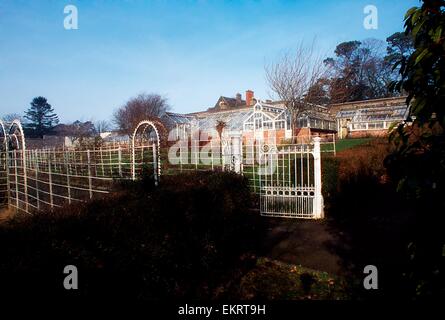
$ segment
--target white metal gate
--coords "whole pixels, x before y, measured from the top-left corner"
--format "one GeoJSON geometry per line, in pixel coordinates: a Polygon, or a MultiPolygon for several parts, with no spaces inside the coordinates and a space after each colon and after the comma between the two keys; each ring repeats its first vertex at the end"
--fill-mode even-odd
{"type": "MultiPolygon", "coordinates": [[[[320,137],[314,137],[310,143],[304,144],[291,144],[287,143],[277,144],[275,139],[271,139],[267,142],[263,141],[255,141],[251,145],[244,140],[242,149],[245,154],[241,167],[242,173],[248,177],[251,185],[256,193],[259,194],[260,208],[261,215],[275,217],[314,219],[323,218],[323,201],[321,189],[320,137]]],[[[233,153],[237,152],[238,148],[235,144],[233,153]]],[[[233,159],[241,158],[235,155],[233,159]]]]}
{"type": "Polygon", "coordinates": [[[315,138],[315,142],[311,144],[293,145],[284,145],[271,148],[263,156],[268,158],[268,167],[271,171],[267,174],[261,174],[262,180],[260,184],[260,213],[265,216],[294,218],[315,219],[322,218],[323,214],[321,188],[320,155],[319,138],[315,138]]]}
{"type": "Polygon", "coordinates": [[[173,174],[187,170],[193,171],[202,170],[228,170],[245,175],[253,192],[259,196],[259,207],[261,215],[275,217],[314,219],[323,218],[323,200],[321,190],[320,137],[315,137],[304,144],[277,143],[278,139],[270,132],[266,139],[253,136],[247,137],[239,131],[229,131],[221,137],[216,135],[214,139],[203,139],[196,141],[187,137],[181,142],[175,148],[169,155],[175,158],[174,162],[170,160],[167,174],[173,174]]]}

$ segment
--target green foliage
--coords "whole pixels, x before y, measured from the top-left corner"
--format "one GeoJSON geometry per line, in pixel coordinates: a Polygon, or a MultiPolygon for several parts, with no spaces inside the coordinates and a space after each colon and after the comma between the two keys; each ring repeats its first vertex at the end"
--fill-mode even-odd
{"type": "Polygon", "coordinates": [[[344,279],[327,273],[309,269],[301,266],[287,264],[277,261],[264,258],[259,258],[256,267],[243,276],[240,281],[237,292],[234,296],[235,299],[246,300],[298,300],[342,300],[349,299],[348,291],[349,289],[344,279]]]}
{"type": "Polygon", "coordinates": [[[311,86],[309,88],[307,93],[306,94],[306,100],[308,103],[312,103],[321,105],[325,105],[329,104],[330,100],[329,95],[329,80],[325,78],[320,78],[311,86]]]}
{"type": "Polygon", "coordinates": [[[445,240],[443,229],[445,225],[444,213],[445,209],[445,137],[445,36],[442,29],[445,24],[445,0],[424,0],[421,7],[408,10],[405,19],[405,34],[411,38],[414,44],[414,51],[407,57],[402,57],[395,67],[400,66],[401,81],[392,82],[392,89],[408,92],[407,103],[410,107],[410,122],[399,125],[389,136],[398,149],[388,156],[385,163],[392,178],[397,184],[397,190],[406,197],[416,211],[417,217],[417,226],[410,248],[410,263],[405,275],[410,282],[412,295],[423,297],[444,294],[443,289],[445,280],[444,261],[442,250],[445,240]]]}
{"type": "Polygon", "coordinates": [[[392,65],[395,61],[409,54],[412,50],[412,40],[401,32],[397,32],[387,38],[386,55],[384,49],[384,42],[374,39],[368,39],[361,41],[349,41],[338,44],[335,50],[335,57],[326,58],[324,62],[331,71],[331,75],[329,79],[324,79],[324,83],[329,83],[328,88],[330,98],[332,103],[389,97],[395,93],[389,89],[390,82],[398,78],[398,74],[397,70],[393,70],[392,65]]]}
{"type": "Polygon", "coordinates": [[[387,49],[387,54],[385,58],[386,62],[392,65],[396,64],[399,60],[410,55],[413,50],[413,42],[411,37],[407,35],[403,32],[396,32],[387,38],[386,40],[388,44],[387,49]]]}
{"type": "Polygon", "coordinates": [[[54,112],[52,106],[48,103],[46,98],[40,96],[35,98],[34,98],[30,104],[30,108],[25,112],[25,118],[29,120],[28,128],[32,130],[32,134],[41,137],[45,134],[49,133],[52,129],[58,122],[58,116],[54,112]]]}
{"type": "Polygon", "coordinates": [[[414,43],[415,50],[407,57],[402,57],[399,62],[401,66],[400,71],[402,78],[400,81],[393,83],[393,88],[398,90],[403,89],[408,93],[407,103],[411,105],[411,115],[416,117],[416,123],[422,125],[428,123],[438,121],[444,128],[445,118],[445,110],[444,106],[445,92],[445,34],[443,34],[443,28],[445,24],[445,19],[444,8],[445,2],[442,0],[428,0],[419,8],[413,8],[408,11],[405,17],[405,34],[410,37],[414,43]],[[433,116],[436,120],[432,120],[433,116]]]}
{"type": "Polygon", "coordinates": [[[386,97],[390,95],[387,86],[390,80],[391,74],[391,70],[384,55],[383,46],[383,42],[375,39],[368,39],[363,41],[350,41],[341,43],[335,48],[335,58],[327,58],[324,62],[332,72],[330,79],[329,93],[332,103],[350,101],[362,100],[386,97]]]}

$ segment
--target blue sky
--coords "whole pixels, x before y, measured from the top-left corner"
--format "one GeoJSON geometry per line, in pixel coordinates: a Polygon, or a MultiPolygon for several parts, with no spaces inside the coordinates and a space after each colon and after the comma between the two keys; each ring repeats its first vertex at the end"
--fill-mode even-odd
{"type": "Polygon", "coordinates": [[[369,38],[382,39],[403,28],[403,15],[410,7],[420,5],[418,0],[364,0],[310,1],[303,0],[285,1],[271,0],[231,1],[191,0],[113,1],[109,0],[69,1],[60,0],[42,1],[0,0],[0,116],[11,112],[24,113],[33,97],[41,95],[47,98],[63,122],[110,119],[114,110],[140,92],[155,92],[167,96],[174,112],[188,112],[199,111],[213,105],[220,95],[233,96],[238,92],[243,93],[248,89],[255,90],[255,96],[261,99],[270,98],[263,71],[265,63],[273,60],[284,50],[290,50],[302,40],[310,42],[315,36],[320,51],[330,56],[339,42],[369,38]],[[378,8],[379,25],[377,30],[366,30],[363,26],[363,8],[370,3],[378,8]],[[77,5],[79,16],[79,30],[64,30],[64,7],[69,4],[77,5]]]}

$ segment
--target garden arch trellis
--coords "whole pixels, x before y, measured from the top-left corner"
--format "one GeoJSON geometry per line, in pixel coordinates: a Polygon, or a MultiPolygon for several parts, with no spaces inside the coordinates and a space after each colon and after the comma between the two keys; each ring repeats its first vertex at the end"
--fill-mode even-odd
{"type": "MultiPolygon", "coordinates": [[[[24,133],[20,121],[14,120],[7,130],[5,123],[0,121],[0,149],[3,178],[6,182],[7,191],[0,189],[0,194],[7,195],[8,204],[17,209],[30,213],[64,205],[64,202],[83,201],[104,193],[109,193],[111,184],[116,179],[136,179],[140,168],[147,165],[153,166],[154,183],[158,186],[161,173],[161,135],[163,128],[155,121],[145,120],[138,123],[131,136],[128,144],[103,150],[99,149],[35,149],[27,150],[24,133]],[[104,163],[103,151],[109,155],[108,160],[104,163]]],[[[261,148],[266,141],[251,142],[242,140],[242,132],[231,132],[222,156],[230,158],[230,170],[248,177],[249,183],[253,185],[253,192],[260,195],[260,211],[262,215],[271,216],[318,219],[323,217],[323,202],[321,191],[320,138],[316,137],[310,145],[279,145],[266,151],[261,148]],[[271,173],[263,172],[265,168],[269,168],[271,173]],[[260,162],[254,163],[258,155],[260,162]]],[[[169,164],[166,174],[174,174],[174,167],[169,164]]],[[[212,163],[205,170],[214,169],[212,163]]],[[[202,170],[196,167],[192,170],[202,170]]]]}
{"type": "MultiPolygon", "coordinates": [[[[24,195],[24,200],[21,201],[24,203],[24,209],[27,213],[29,209],[28,194],[27,163],[26,150],[26,141],[23,128],[21,123],[18,119],[14,119],[11,123],[4,139],[5,145],[6,174],[8,187],[8,193],[10,192],[9,165],[9,161],[14,161],[14,179],[15,177],[14,186],[15,186],[14,190],[15,194],[14,197],[16,201],[16,207],[19,208],[21,200],[20,198],[20,194],[24,195]],[[18,189],[21,184],[23,187],[23,192],[18,189]],[[19,182],[19,177],[23,180],[19,182]]],[[[2,123],[3,129],[4,131],[4,126],[2,123]]]]}
{"type": "Polygon", "coordinates": [[[70,147],[66,148],[48,147],[27,150],[27,143],[22,125],[19,120],[15,120],[10,123],[0,122],[0,200],[19,211],[30,213],[62,206],[66,203],[71,203],[90,199],[97,195],[108,193],[112,190],[113,181],[125,179],[136,179],[138,175],[137,169],[147,165],[153,165],[155,184],[158,184],[161,171],[160,166],[160,136],[159,129],[154,122],[146,120],[139,123],[135,129],[128,143],[123,145],[107,144],[87,149],[70,147]]]}
{"type": "Polygon", "coordinates": [[[6,131],[5,126],[2,120],[0,118],[0,126],[2,137],[2,148],[1,146],[0,151],[6,152],[7,150],[7,135],[6,131]]]}
{"type": "Polygon", "coordinates": [[[153,158],[153,165],[155,185],[158,185],[161,173],[160,152],[160,137],[159,132],[156,126],[153,122],[148,120],[140,121],[133,132],[131,139],[131,150],[132,154],[131,161],[131,169],[132,179],[135,180],[136,178],[136,162],[135,160],[136,156],[135,152],[136,146],[136,141],[138,134],[142,129],[140,136],[142,140],[146,132],[147,128],[151,128],[155,134],[156,141],[152,144],[153,158]]]}
{"type": "Polygon", "coordinates": [[[7,155],[8,149],[8,135],[6,129],[5,123],[0,119],[0,201],[0,205],[6,204],[6,201],[9,201],[9,182],[7,173],[8,171],[7,155]]]}

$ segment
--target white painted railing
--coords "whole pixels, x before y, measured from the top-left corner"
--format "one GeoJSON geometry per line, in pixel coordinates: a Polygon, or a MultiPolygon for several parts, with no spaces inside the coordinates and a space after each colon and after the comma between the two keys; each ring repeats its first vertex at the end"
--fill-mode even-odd
{"type": "Polygon", "coordinates": [[[60,207],[66,204],[84,201],[100,195],[109,193],[115,180],[134,179],[141,174],[144,166],[152,167],[154,180],[158,183],[160,174],[159,139],[157,132],[153,141],[144,139],[145,130],[141,133],[136,130],[149,122],[142,122],[135,131],[131,145],[85,150],[47,148],[27,150],[25,138],[19,121],[13,121],[9,131],[3,130],[4,137],[0,152],[0,196],[7,198],[8,205],[28,213],[60,207]]]}

